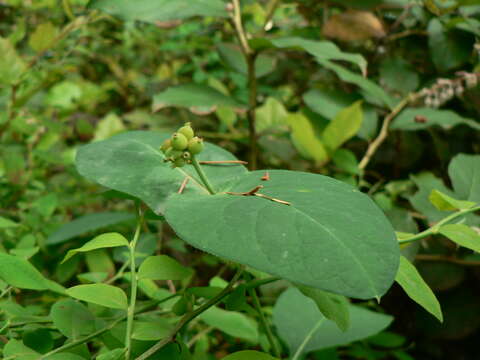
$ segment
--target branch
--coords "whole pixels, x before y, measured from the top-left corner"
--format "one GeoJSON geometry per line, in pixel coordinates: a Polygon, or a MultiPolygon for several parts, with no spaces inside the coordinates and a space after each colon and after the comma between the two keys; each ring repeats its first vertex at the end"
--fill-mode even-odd
{"type": "Polygon", "coordinates": [[[415,257],[415,260],[424,261],[431,261],[446,262],[460,265],[469,266],[480,266],[480,261],[468,260],[459,259],[454,257],[446,256],[442,255],[438,255],[420,254],[415,257]]]}
{"type": "Polygon", "coordinates": [[[409,94],[409,95],[399,102],[393,109],[384,119],[381,129],[377,137],[368,147],[367,151],[362,159],[359,164],[359,169],[363,170],[366,168],[374,154],[386,139],[388,137],[389,127],[394,118],[404,109],[413,98],[413,94],[409,94]]]}
{"type": "Polygon", "coordinates": [[[141,355],[134,360],[144,360],[148,358],[157,352],[170,343],[174,340],[178,332],[182,330],[184,326],[194,319],[202,313],[218,303],[226,296],[231,293],[237,281],[243,273],[243,267],[241,267],[236,273],[227,286],[218,294],[207,302],[203,304],[199,307],[193,311],[186,314],[183,317],[169,334],[169,335],[164,338],[141,355]]]}

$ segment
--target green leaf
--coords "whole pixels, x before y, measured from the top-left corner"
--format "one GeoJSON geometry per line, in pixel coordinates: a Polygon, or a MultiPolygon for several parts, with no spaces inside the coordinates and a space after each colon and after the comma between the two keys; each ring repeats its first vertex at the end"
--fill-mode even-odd
{"type": "Polygon", "coordinates": [[[2,55],[0,58],[0,84],[8,85],[12,85],[18,81],[25,70],[26,66],[24,62],[21,57],[19,57],[14,47],[9,40],[0,37],[0,52],[2,55]]]}
{"type": "Polygon", "coordinates": [[[439,210],[443,211],[447,211],[460,210],[467,209],[475,206],[476,202],[464,201],[455,199],[435,189],[430,193],[429,198],[430,202],[439,210]]]}
{"type": "Polygon", "coordinates": [[[19,224],[9,219],[0,216],[0,229],[8,228],[17,227],[19,224]]]}
{"type": "MultiPolygon", "coordinates": [[[[247,63],[243,54],[239,46],[235,44],[227,43],[219,43],[217,47],[219,54],[223,61],[230,67],[236,71],[242,74],[247,75],[248,71],[247,63]]],[[[274,57],[261,53],[255,58],[255,74],[257,78],[264,76],[272,72],[275,68],[276,60],[274,57]]]]}
{"type": "Polygon", "coordinates": [[[102,354],[96,357],[96,360],[119,360],[123,358],[126,351],[126,350],[122,348],[119,348],[112,350],[102,354]]]}
{"type": "Polygon", "coordinates": [[[245,351],[236,352],[225,357],[221,359],[224,360],[277,360],[279,359],[273,357],[268,354],[262,352],[247,350],[245,351]]]}
{"type": "Polygon", "coordinates": [[[37,26],[34,32],[30,35],[29,42],[30,47],[37,52],[41,52],[50,48],[53,44],[58,34],[58,28],[54,26],[51,22],[46,22],[48,23],[43,23],[37,26]]]}
{"type": "Polygon", "coordinates": [[[51,355],[41,359],[48,360],[85,360],[85,358],[79,355],[71,353],[63,352],[61,353],[59,353],[51,355]]]}
{"type": "MultiPolygon", "coordinates": [[[[327,89],[311,89],[303,95],[303,99],[307,106],[315,112],[330,120],[334,119],[339,112],[354,102],[363,99],[360,95],[356,94],[346,93],[342,91],[327,89]]],[[[378,118],[375,108],[368,104],[364,104],[363,109],[363,119],[361,127],[358,132],[358,136],[366,140],[372,139],[376,134],[377,130],[378,118]]]]}
{"type": "Polygon", "coordinates": [[[463,154],[459,154],[453,158],[448,167],[448,172],[457,198],[463,199],[477,203],[480,203],[480,155],[463,154]]]}
{"type": "Polygon", "coordinates": [[[412,196],[409,199],[415,209],[428,217],[429,221],[434,222],[439,221],[445,217],[445,213],[439,210],[429,201],[429,197],[432,191],[437,190],[452,197],[456,195],[445,186],[442,180],[436,177],[431,173],[426,172],[411,176],[412,181],[418,186],[419,190],[412,196]]]}
{"type": "Polygon", "coordinates": [[[145,341],[150,341],[159,340],[168,336],[173,327],[167,319],[159,318],[154,321],[135,321],[134,326],[132,337],[133,339],[145,341]]]}
{"type": "Polygon", "coordinates": [[[52,286],[50,281],[43,276],[34,266],[27,261],[21,258],[3,253],[0,253],[0,278],[10,285],[18,288],[36,290],[44,290],[51,289],[52,286]]]}
{"type": "Polygon", "coordinates": [[[122,119],[114,113],[110,113],[98,122],[95,131],[95,135],[93,141],[98,141],[107,139],[114,135],[122,132],[126,130],[126,127],[122,121],[122,119]]]}
{"type": "Polygon", "coordinates": [[[273,97],[269,97],[262,106],[258,107],[255,111],[256,115],[256,131],[260,133],[270,128],[273,128],[280,125],[286,125],[286,121],[288,114],[286,110],[284,105],[279,101],[273,97]]]}
{"type": "Polygon", "coordinates": [[[51,309],[50,316],[55,327],[64,335],[69,338],[77,339],[83,336],[88,335],[95,331],[95,318],[87,308],[83,304],[71,299],[64,299],[56,302],[51,309]]]}
{"type": "Polygon", "coordinates": [[[359,130],[363,120],[362,103],[361,101],[357,101],[350,106],[340,111],[332,121],[326,127],[322,135],[322,141],[329,151],[332,153],[345,142],[356,134],[359,130]]]}
{"type": "Polygon", "coordinates": [[[138,271],[138,275],[139,279],[164,280],[182,280],[187,278],[191,276],[193,272],[191,269],[185,267],[179,263],[174,259],[168,256],[164,255],[157,256],[151,256],[146,258],[142,263],[138,271]]]}
{"type": "Polygon", "coordinates": [[[231,336],[240,338],[256,344],[258,341],[258,331],[255,322],[244,315],[244,314],[236,312],[224,310],[217,307],[212,307],[198,316],[200,319],[207,324],[222,331],[231,336]]]}
{"type": "Polygon", "coordinates": [[[102,354],[96,357],[96,360],[119,360],[123,358],[126,351],[126,350],[122,348],[119,348],[112,350],[102,354]]]}
{"type": "Polygon", "coordinates": [[[366,74],[367,63],[363,55],[344,52],[339,49],[333,42],[327,41],[317,41],[296,37],[291,37],[289,38],[284,38],[276,39],[271,41],[274,46],[280,48],[300,48],[306,51],[318,60],[340,60],[350,62],[358,66],[363,74],[366,74]]]}
{"type": "Polygon", "coordinates": [[[335,322],[339,329],[344,332],[348,330],[350,326],[349,302],[348,299],[343,296],[330,293],[317,289],[301,286],[297,286],[300,291],[306,296],[313,300],[322,314],[328,319],[335,322]]]}
{"type": "MultiPolygon", "coordinates": [[[[165,157],[158,149],[164,140],[168,138],[170,135],[144,131],[135,131],[120,134],[101,142],[97,142],[84,146],[78,150],[76,165],[80,174],[89,179],[109,188],[140,198],[156,213],[162,213],[167,199],[177,192],[186,177],[191,177],[183,194],[201,193],[208,194],[191,164],[181,168],[172,169],[170,165],[164,162],[165,157]]],[[[204,170],[216,191],[226,191],[230,183],[248,170],[243,166],[237,165],[233,166],[204,166],[204,170]]],[[[210,160],[237,160],[232,154],[214,145],[207,143],[203,152],[197,156],[199,161],[210,160]]]]}
{"type": "Polygon", "coordinates": [[[480,253],[480,234],[473,229],[463,224],[448,224],[440,227],[439,232],[440,233],[459,245],[464,247],[475,251],[480,253]]]}
{"type": "Polygon", "coordinates": [[[444,72],[457,68],[467,62],[470,57],[472,48],[474,41],[474,37],[470,34],[463,32],[459,32],[445,29],[439,19],[433,18],[429,23],[427,30],[429,37],[429,46],[431,55],[433,62],[439,71],[444,72]]]}
{"type": "Polygon", "coordinates": [[[62,243],[68,240],[91,231],[93,231],[126,221],[135,219],[135,215],[130,213],[120,212],[102,212],[100,213],[95,213],[82,216],[62,226],[48,237],[46,241],[46,245],[54,245],[62,243]]]}
{"type": "Polygon", "coordinates": [[[39,360],[40,354],[26,346],[21,341],[14,339],[10,339],[4,348],[2,352],[3,358],[9,358],[17,360],[39,360]]]}
{"type": "Polygon", "coordinates": [[[81,247],[76,249],[70,250],[68,252],[62,261],[62,264],[76,254],[82,252],[87,252],[98,249],[104,248],[108,248],[124,246],[128,247],[129,243],[127,239],[121,234],[112,232],[99,235],[94,238],[86,243],[81,247]]]}
{"type": "Polygon", "coordinates": [[[167,221],[180,237],[196,248],[213,254],[301,284],[352,297],[365,299],[383,295],[394,281],[399,261],[399,247],[392,227],[383,213],[368,196],[349,185],[325,176],[299,172],[271,170],[269,181],[261,182],[264,171],[254,171],[242,177],[226,191],[238,193],[247,192],[262,183],[261,194],[292,203],[287,205],[256,196],[239,196],[222,193],[215,195],[190,194],[174,195],[168,200],[165,215],[167,221]]]}
{"type": "Polygon", "coordinates": [[[416,90],[419,85],[419,77],[418,73],[414,71],[412,66],[402,58],[398,56],[385,59],[381,64],[380,69],[380,83],[386,87],[391,93],[398,94],[402,96],[406,96],[409,93],[416,90]]]}
{"type": "Polygon", "coordinates": [[[316,134],[314,127],[308,118],[298,112],[294,114],[289,114],[287,118],[287,122],[291,128],[292,132],[291,135],[293,143],[302,156],[314,160],[319,164],[325,163],[329,158],[326,150],[320,139],[316,134]]]}
{"type": "Polygon", "coordinates": [[[297,289],[293,288],[289,288],[279,297],[274,307],[273,314],[273,322],[280,336],[287,344],[290,350],[290,355],[296,354],[297,350],[301,354],[305,354],[309,352],[346,344],[366,338],[376,334],[385,329],[394,319],[390,316],[374,312],[359,306],[350,305],[350,310],[351,326],[346,332],[342,332],[333,321],[326,319],[321,313],[313,300],[305,296],[297,289]]]}
{"type": "Polygon", "coordinates": [[[80,285],[69,288],[66,291],[69,296],[84,301],[100,305],[111,308],[120,309],[127,309],[128,305],[126,294],[122,289],[106,284],[90,284],[86,285],[80,285]]]}
{"type": "Polygon", "coordinates": [[[405,257],[401,256],[400,261],[400,265],[396,280],[401,287],[402,287],[409,297],[420,305],[426,310],[436,317],[439,321],[443,322],[443,317],[440,305],[433,292],[420,275],[417,270],[405,257]]]}
{"type": "Polygon", "coordinates": [[[335,151],[332,157],[334,164],[340,169],[350,174],[356,175],[360,173],[359,168],[359,164],[354,153],[352,151],[345,149],[339,149],[335,151]]]}
{"type": "Polygon", "coordinates": [[[445,130],[449,130],[456,126],[463,124],[469,126],[474,129],[480,130],[480,124],[472,119],[463,117],[459,115],[455,112],[450,110],[444,110],[422,107],[420,108],[409,108],[402,111],[393,122],[390,129],[395,129],[409,131],[414,131],[428,128],[434,126],[439,126],[445,130]],[[423,121],[418,121],[419,117],[423,121]]]}
{"type": "Polygon", "coordinates": [[[173,106],[178,107],[185,107],[198,114],[209,114],[215,111],[218,106],[229,106],[240,109],[246,107],[232,98],[209,86],[192,83],[171,87],[160,93],[156,94],[153,98],[153,103],[152,107],[153,111],[158,111],[164,108],[173,106]]]}
{"type": "Polygon", "coordinates": [[[40,353],[44,354],[53,349],[53,345],[54,345],[52,337],[50,330],[43,328],[36,328],[38,329],[26,330],[22,335],[23,343],[28,347],[40,353]]]}
{"type": "Polygon", "coordinates": [[[204,16],[225,17],[229,16],[225,7],[225,3],[221,0],[176,0],[172,2],[171,0],[157,0],[152,2],[151,0],[137,0],[133,2],[130,0],[91,0],[88,6],[92,9],[98,9],[106,12],[114,16],[117,16],[124,20],[138,20],[153,23],[185,19],[196,16],[204,16]]]}

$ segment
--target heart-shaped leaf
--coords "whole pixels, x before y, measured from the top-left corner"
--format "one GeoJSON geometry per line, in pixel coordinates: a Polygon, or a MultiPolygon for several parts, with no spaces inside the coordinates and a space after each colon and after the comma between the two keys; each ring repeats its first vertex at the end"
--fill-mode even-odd
{"type": "Polygon", "coordinates": [[[258,196],[243,196],[221,193],[213,196],[194,193],[172,196],[168,201],[165,214],[166,219],[180,237],[192,245],[205,251],[305,285],[348,296],[364,299],[383,295],[394,281],[399,262],[399,247],[392,227],[382,212],[369,197],[349,185],[325,176],[306,173],[275,170],[270,172],[270,181],[261,181],[264,172],[256,171],[243,176],[229,191],[235,193],[248,192],[261,183],[265,187],[258,192],[277,201],[258,196]],[[278,200],[291,203],[286,205],[278,200]]]}
{"type": "MultiPolygon", "coordinates": [[[[170,136],[156,132],[134,131],[120,134],[103,141],[93,143],[80,148],[76,160],[76,165],[80,174],[89,179],[111,189],[123,192],[141,199],[157,213],[163,212],[164,204],[167,198],[178,191],[186,177],[191,178],[183,193],[209,194],[207,190],[202,185],[192,166],[172,169],[169,163],[164,162],[165,156],[158,150],[162,142],[170,136]]],[[[229,182],[233,182],[237,177],[247,172],[246,168],[240,165],[213,165],[204,167],[206,175],[211,179],[212,186],[218,191],[224,191],[229,182]]],[[[217,160],[237,160],[232,154],[212,144],[206,144],[204,152],[197,156],[199,161],[217,160]]]]}

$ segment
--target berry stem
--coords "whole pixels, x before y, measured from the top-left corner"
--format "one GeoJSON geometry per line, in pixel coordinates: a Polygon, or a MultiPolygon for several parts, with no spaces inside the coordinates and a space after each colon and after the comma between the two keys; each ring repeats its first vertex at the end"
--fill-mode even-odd
{"type": "Polygon", "coordinates": [[[212,195],[216,194],[206,175],[201,167],[201,166],[195,156],[196,155],[192,155],[191,161],[201,180],[211,195],[212,195]]]}

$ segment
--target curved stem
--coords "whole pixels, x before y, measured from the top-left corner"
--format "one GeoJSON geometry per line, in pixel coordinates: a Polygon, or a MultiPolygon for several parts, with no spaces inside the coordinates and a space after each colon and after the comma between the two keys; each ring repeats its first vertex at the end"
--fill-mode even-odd
{"type": "Polygon", "coordinates": [[[393,120],[408,104],[413,98],[413,94],[409,94],[394,107],[389,114],[385,117],[380,131],[377,137],[372,141],[368,147],[366,152],[359,164],[359,169],[364,170],[369,163],[371,159],[378,149],[386,139],[388,135],[390,125],[393,120]]]}
{"type": "Polygon", "coordinates": [[[191,161],[201,180],[211,195],[215,195],[215,192],[207,177],[198,161],[194,155],[192,155],[191,161]]]}
{"type": "Polygon", "coordinates": [[[447,224],[447,223],[465,215],[473,212],[480,211],[480,206],[476,206],[468,209],[464,209],[450,215],[440,221],[436,224],[430,228],[410,237],[405,239],[399,240],[399,243],[402,244],[408,243],[422,239],[432,235],[437,234],[441,226],[447,224]]]}
{"type": "Polygon", "coordinates": [[[272,352],[275,357],[280,358],[281,356],[281,352],[276,341],[275,340],[273,334],[263,311],[255,288],[253,288],[248,290],[252,298],[254,306],[258,313],[260,318],[260,320],[264,329],[271,347],[272,352]]]}
{"type": "Polygon", "coordinates": [[[292,360],[298,360],[300,357],[304,349],[315,333],[318,330],[325,320],[325,318],[321,318],[318,322],[307,335],[304,340],[298,348],[297,350],[292,358],[292,360]]]}
{"type": "Polygon", "coordinates": [[[137,223],[137,225],[133,239],[129,245],[130,255],[131,282],[131,286],[130,303],[127,312],[127,323],[125,343],[126,352],[125,357],[126,360],[130,360],[131,352],[131,347],[133,327],[135,311],[136,300],[137,294],[137,280],[135,258],[135,250],[138,240],[143,220],[142,214],[141,214],[139,209],[139,217],[137,223]]]}
{"type": "Polygon", "coordinates": [[[222,300],[226,296],[231,292],[235,285],[235,284],[242,274],[243,272],[243,267],[240,267],[227,286],[218,294],[207,302],[203,304],[193,311],[186,314],[181,319],[170,333],[169,335],[164,338],[141,355],[134,360],[144,360],[148,358],[154,354],[174,340],[177,333],[182,330],[182,328],[199,315],[222,300]]]}

